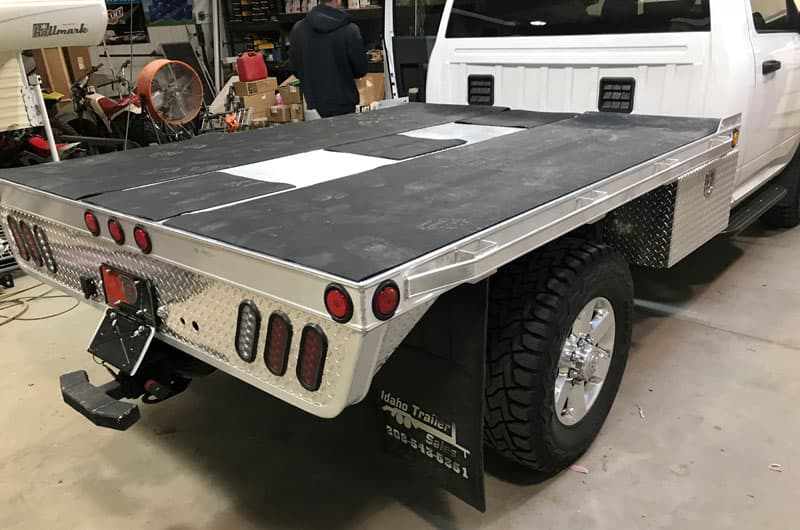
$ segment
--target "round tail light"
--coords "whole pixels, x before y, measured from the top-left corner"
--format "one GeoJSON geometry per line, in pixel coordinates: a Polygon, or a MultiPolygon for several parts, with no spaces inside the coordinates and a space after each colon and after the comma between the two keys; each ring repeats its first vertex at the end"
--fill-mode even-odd
{"type": "Polygon", "coordinates": [[[326,308],[332,317],[336,322],[343,323],[349,322],[352,318],[353,314],[353,305],[352,300],[348,293],[341,285],[329,285],[325,292],[325,304],[326,308]]]}
{"type": "Polygon", "coordinates": [[[123,245],[125,242],[125,234],[123,229],[121,225],[118,221],[114,219],[110,219],[108,222],[108,227],[109,233],[114,241],[119,245],[123,245]]]}
{"type": "Polygon", "coordinates": [[[152,251],[152,245],[150,237],[148,233],[141,227],[138,226],[134,228],[133,234],[135,242],[138,247],[143,253],[148,254],[152,251]]]}
{"type": "Polygon", "coordinates": [[[100,232],[100,225],[97,217],[91,211],[86,211],[84,214],[84,221],[87,228],[93,236],[99,236],[100,232]]]}
{"type": "Polygon", "coordinates": [[[376,317],[380,320],[387,320],[393,317],[399,307],[400,299],[400,292],[396,283],[392,281],[386,281],[381,284],[376,291],[373,300],[373,311],[376,317]]]}

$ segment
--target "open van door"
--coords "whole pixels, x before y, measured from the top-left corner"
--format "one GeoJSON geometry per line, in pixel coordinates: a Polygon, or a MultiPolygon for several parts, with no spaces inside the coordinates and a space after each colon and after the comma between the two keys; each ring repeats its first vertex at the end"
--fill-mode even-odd
{"type": "Polygon", "coordinates": [[[432,52],[444,8],[445,0],[387,0],[385,7],[385,48],[393,98],[409,96],[413,101],[426,101],[426,83],[429,59],[432,52]]]}

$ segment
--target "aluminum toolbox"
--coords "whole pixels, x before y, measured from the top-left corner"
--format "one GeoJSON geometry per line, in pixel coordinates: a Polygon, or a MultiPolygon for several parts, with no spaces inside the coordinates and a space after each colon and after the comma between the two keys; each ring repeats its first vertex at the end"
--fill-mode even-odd
{"type": "Polygon", "coordinates": [[[709,162],[682,176],[678,180],[657,189],[617,209],[609,215],[609,222],[605,224],[607,241],[622,252],[631,263],[654,268],[668,268],[673,266],[726,228],[729,222],[738,158],[734,152],[723,157],[709,162]]]}

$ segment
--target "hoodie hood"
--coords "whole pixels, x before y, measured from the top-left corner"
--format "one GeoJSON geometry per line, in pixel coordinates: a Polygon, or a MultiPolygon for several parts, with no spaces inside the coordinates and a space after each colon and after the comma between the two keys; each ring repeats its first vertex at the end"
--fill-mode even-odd
{"type": "Polygon", "coordinates": [[[323,33],[330,33],[351,23],[352,19],[350,15],[341,10],[327,5],[321,4],[311,10],[306,17],[306,20],[316,32],[323,33]]]}

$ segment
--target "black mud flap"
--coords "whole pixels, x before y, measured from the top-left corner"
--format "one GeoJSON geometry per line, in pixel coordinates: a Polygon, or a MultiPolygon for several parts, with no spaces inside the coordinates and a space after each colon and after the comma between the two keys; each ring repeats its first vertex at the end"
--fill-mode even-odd
{"type": "Polygon", "coordinates": [[[373,387],[374,398],[383,415],[383,445],[385,449],[406,459],[411,467],[453,494],[481,511],[485,511],[483,444],[484,379],[488,293],[488,281],[474,285],[464,285],[442,296],[409,335],[377,375],[373,387]]]}

